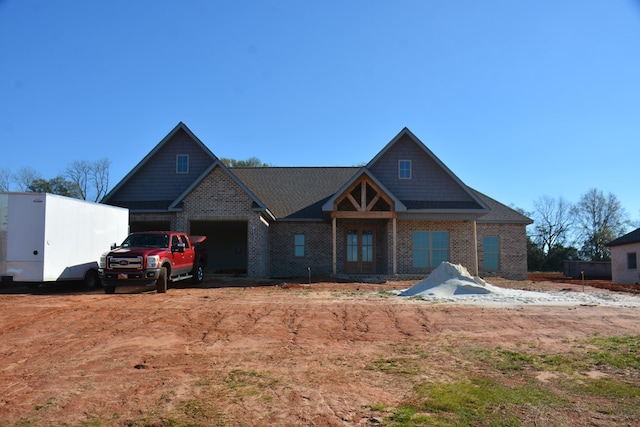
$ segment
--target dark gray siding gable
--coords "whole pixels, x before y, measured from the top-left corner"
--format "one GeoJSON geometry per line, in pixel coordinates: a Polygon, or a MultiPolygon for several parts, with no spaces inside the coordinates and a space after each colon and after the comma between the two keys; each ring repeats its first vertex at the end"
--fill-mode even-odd
{"type": "Polygon", "coordinates": [[[144,164],[117,193],[111,196],[111,200],[118,201],[141,201],[160,200],[173,201],[207,169],[214,161],[202,148],[199,144],[195,141],[182,129],[178,129],[171,139],[161,146],[152,159],[144,164]],[[188,173],[176,173],[176,160],[178,155],[189,155],[189,166],[188,173]]]}
{"type": "Polygon", "coordinates": [[[403,201],[410,200],[460,202],[470,202],[474,201],[467,191],[418,144],[409,135],[405,134],[394,144],[369,168],[379,181],[399,199],[403,201]],[[400,160],[411,160],[411,179],[400,179],[398,173],[398,164],[400,160]]]}

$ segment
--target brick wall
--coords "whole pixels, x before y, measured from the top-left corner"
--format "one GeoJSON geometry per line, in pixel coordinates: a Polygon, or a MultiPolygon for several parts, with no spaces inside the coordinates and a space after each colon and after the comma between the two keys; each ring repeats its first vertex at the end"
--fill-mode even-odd
{"type": "Polygon", "coordinates": [[[176,230],[183,231],[188,231],[189,220],[208,221],[220,221],[239,220],[248,222],[248,264],[247,276],[252,277],[266,277],[270,276],[269,265],[269,226],[260,219],[260,213],[252,210],[252,200],[242,188],[221,168],[217,167],[203,180],[196,186],[184,200],[183,211],[176,213],[176,230]]]}
{"type": "Polygon", "coordinates": [[[311,275],[332,275],[332,228],[330,222],[279,222],[272,225],[270,229],[271,276],[276,277],[306,277],[308,273],[308,267],[311,267],[311,275]],[[305,254],[302,258],[294,256],[294,234],[305,234],[305,254]]]}
{"type": "MultiPolygon", "coordinates": [[[[204,180],[200,182],[184,200],[183,210],[170,217],[173,230],[189,232],[189,220],[208,221],[247,221],[248,237],[248,277],[297,277],[306,276],[310,266],[312,275],[332,275],[332,231],[331,222],[278,222],[269,224],[261,218],[260,213],[252,211],[252,200],[242,188],[221,168],[216,168],[204,180]],[[294,234],[305,234],[305,256],[294,257],[294,234]]],[[[484,277],[499,276],[512,279],[522,280],[527,278],[525,225],[516,224],[479,224],[477,228],[479,274],[484,277]],[[483,271],[483,236],[500,236],[500,269],[496,271],[483,271]]],[[[427,275],[432,269],[417,269],[413,267],[412,250],[412,231],[445,231],[449,233],[449,259],[451,263],[462,264],[473,274],[475,264],[473,225],[472,221],[419,221],[397,220],[397,273],[427,275]]],[[[346,226],[366,226],[375,229],[376,249],[376,274],[393,274],[392,221],[351,221],[339,220],[337,232],[337,273],[344,273],[345,236],[344,231],[346,226]]],[[[136,220],[158,220],[157,215],[137,214],[136,220]]]]}
{"type": "MultiPolygon", "coordinates": [[[[415,221],[399,220],[397,223],[397,270],[398,274],[421,274],[428,275],[434,268],[417,268],[413,267],[412,243],[412,231],[446,231],[449,235],[449,262],[456,264],[461,264],[473,274],[475,258],[473,246],[474,242],[473,235],[473,223],[469,221],[431,221],[425,220],[415,221]]],[[[392,242],[392,227],[389,225],[389,242],[392,242]]]]}
{"type": "Polygon", "coordinates": [[[514,280],[527,280],[527,262],[526,233],[525,229],[526,225],[518,224],[486,224],[478,223],[477,227],[478,241],[479,273],[480,277],[501,277],[514,280]],[[487,271],[483,269],[484,258],[483,257],[483,236],[498,236],[500,248],[499,257],[499,271],[487,271]]]}

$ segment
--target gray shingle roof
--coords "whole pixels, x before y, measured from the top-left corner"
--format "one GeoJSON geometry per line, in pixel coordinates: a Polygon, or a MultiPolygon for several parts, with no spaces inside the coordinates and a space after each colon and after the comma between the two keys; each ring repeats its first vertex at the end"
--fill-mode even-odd
{"type": "Polygon", "coordinates": [[[530,224],[534,222],[531,219],[515,210],[501,203],[478,191],[471,189],[490,209],[492,211],[478,219],[478,222],[487,223],[502,223],[525,224],[530,224]]]}
{"type": "Polygon", "coordinates": [[[640,242],[640,228],[635,230],[616,239],[607,244],[608,247],[614,246],[618,246],[628,244],[636,243],[640,242]]]}
{"type": "Polygon", "coordinates": [[[265,167],[263,168],[234,168],[228,169],[234,174],[266,205],[277,218],[284,219],[322,219],[322,206],[327,199],[340,189],[342,185],[358,171],[359,167],[265,167]]]}
{"type": "MultiPolygon", "coordinates": [[[[280,167],[246,168],[230,168],[229,171],[234,174],[264,203],[278,219],[322,219],[322,206],[333,195],[355,174],[359,171],[360,167],[280,167]]],[[[475,190],[469,189],[492,210],[480,218],[479,222],[513,223],[530,224],[532,220],[518,212],[475,190]]],[[[444,205],[437,201],[409,201],[408,209],[478,209],[476,205],[444,205]]]]}

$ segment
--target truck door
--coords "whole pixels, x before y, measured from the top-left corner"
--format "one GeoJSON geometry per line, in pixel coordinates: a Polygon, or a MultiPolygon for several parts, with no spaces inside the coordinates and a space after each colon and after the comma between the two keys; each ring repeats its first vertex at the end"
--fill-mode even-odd
{"type": "Polygon", "coordinates": [[[172,260],[172,265],[173,273],[172,275],[184,273],[185,263],[185,259],[184,252],[179,251],[178,249],[180,241],[178,235],[172,235],[171,238],[170,248],[172,260]]]}
{"type": "Polygon", "coordinates": [[[184,256],[185,268],[188,268],[190,272],[193,268],[195,260],[195,248],[191,246],[189,240],[186,235],[181,235],[180,237],[185,246],[185,249],[183,253],[184,256]]]}

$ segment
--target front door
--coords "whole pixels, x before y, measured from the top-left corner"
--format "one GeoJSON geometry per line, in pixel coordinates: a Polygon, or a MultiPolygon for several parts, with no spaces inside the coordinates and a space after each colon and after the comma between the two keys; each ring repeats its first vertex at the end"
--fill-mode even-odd
{"type": "Polygon", "coordinates": [[[350,228],[346,230],[346,261],[345,270],[347,274],[373,274],[375,271],[374,261],[375,257],[374,233],[373,229],[367,228],[350,228]]]}

